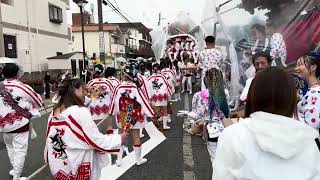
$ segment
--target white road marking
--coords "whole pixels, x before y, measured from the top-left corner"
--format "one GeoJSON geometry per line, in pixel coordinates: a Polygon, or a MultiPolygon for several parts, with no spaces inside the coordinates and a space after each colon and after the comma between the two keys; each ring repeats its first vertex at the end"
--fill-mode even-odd
{"type": "MultiPolygon", "coordinates": [[[[100,180],[115,180],[118,178],[133,166],[136,162],[135,155],[134,151],[125,156],[122,160],[123,164],[119,167],[116,165],[110,165],[102,169],[101,176],[100,180]]],[[[147,126],[145,128],[150,138],[149,140],[142,144],[142,157],[143,157],[153,150],[155,148],[167,138],[155,127],[155,125],[151,122],[149,122],[147,126]]]]}
{"type": "MultiPolygon", "coordinates": [[[[183,149],[184,167],[184,173],[183,171],[184,176],[184,180],[193,180],[195,179],[195,175],[193,170],[194,168],[194,158],[193,158],[191,138],[190,134],[185,131],[184,130],[183,137],[183,149]]],[[[185,94],[184,101],[184,110],[190,110],[189,105],[189,95],[187,94],[185,94]]],[[[186,117],[185,121],[189,120],[186,117]]]]}

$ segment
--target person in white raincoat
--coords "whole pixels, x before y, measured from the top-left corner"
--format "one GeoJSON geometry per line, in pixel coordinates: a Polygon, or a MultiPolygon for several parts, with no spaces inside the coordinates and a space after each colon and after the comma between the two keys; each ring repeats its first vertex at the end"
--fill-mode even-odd
{"type": "Polygon", "coordinates": [[[104,135],[100,133],[92,118],[90,111],[84,106],[85,94],[85,84],[81,79],[66,78],[59,87],[58,97],[58,101],[49,117],[46,137],[45,160],[49,165],[52,175],[55,180],[66,179],[82,179],[99,180],[100,178],[101,169],[107,165],[108,158],[105,153],[110,151],[112,149],[120,147],[123,141],[125,135],[121,135],[117,134],[113,135],[104,135]]]}
{"type": "Polygon", "coordinates": [[[30,121],[31,117],[39,117],[40,115],[38,108],[42,107],[42,101],[41,96],[34,91],[31,87],[25,84],[18,80],[19,76],[19,71],[23,72],[17,64],[11,63],[7,63],[3,68],[3,72],[5,79],[3,82],[0,82],[0,133],[3,133],[3,138],[7,149],[10,162],[13,168],[9,173],[13,178],[15,180],[25,179],[20,177],[21,173],[22,173],[26,155],[27,155],[29,135],[30,125],[30,121]]]}
{"type": "Polygon", "coordinates": [[[310,180],[316,180],[320,179],[320,153],[315,140],[319,135],[317,131],[303,123],[292,118],[296,110],[297,97],[296,92],[295,85],[291,76],[283,70],[276,67],[271,67],[257,73],[249,91],[246,107],[246,118],[233,125],[226,128],[219,137],[214,169],[214,179],[217,180],[310,180]]]}

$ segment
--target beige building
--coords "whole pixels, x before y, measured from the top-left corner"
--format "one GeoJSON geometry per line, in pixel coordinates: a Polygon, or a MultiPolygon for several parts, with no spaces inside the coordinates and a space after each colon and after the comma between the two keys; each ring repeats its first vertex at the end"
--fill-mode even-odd
{"type": "MultiPolygon", "coordinates": [[[[118,68],[118,64],[114,61],[120,57],[125,57],[125,47],[122,41],[122,34],[118,26],[116,25],[104,24],[103,27],[104,44],[103,45],[105,53],[106,61],[105,60],[106,66],[109,66],[118,68]]],[[[86,53],[89,57],[93,57],[94,55],[99,58],[100,51],[99,36],[100,36],[99,32],[99,28],[98,24],[85,24],[84,27],[85,47],[86,53]]],[[[81,25],[72,25],[72,37],[73,45],[71,51],[82,51],[82,40],[81,25]]]]}
{"type": "Polygon", "coordinates": [[[48,59],[46,58],[61,54],[69,53],[69,43],[71,40],[71,29],[68,27],[67,22],[66,10],[69,9],[69,0],[1,0],[0,7],[0,56],[4,56],[18,59],[18,63],[23,67],[25,72],[40,72],[48,70],[48,59]]]}

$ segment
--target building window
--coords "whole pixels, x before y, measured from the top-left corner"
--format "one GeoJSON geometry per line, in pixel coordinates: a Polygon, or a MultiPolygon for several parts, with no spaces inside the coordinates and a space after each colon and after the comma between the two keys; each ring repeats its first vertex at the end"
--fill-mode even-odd
{"type": "Polygon", "coordinates": [[[3,35],[4,39],[4,43],[5,47],[4,46],[5,52],[5,57],[12,58],[17,58],[17,49],[16,36],[8,35],[3,35]]]}
{"type": "Polygon", "coordinates": [[[57,23],[57,24],[61,24],[63,22],[63,18],[62,9],[56,6],[49,4],[49,18],[50,22],[57,23]]]}
{"type": "Polygon", "coordinates": [[[0,0],[2,2],[0,3],[6,4],[12,6],[13,6],[14,2],[13,1],[15,0],[0,0]]]}

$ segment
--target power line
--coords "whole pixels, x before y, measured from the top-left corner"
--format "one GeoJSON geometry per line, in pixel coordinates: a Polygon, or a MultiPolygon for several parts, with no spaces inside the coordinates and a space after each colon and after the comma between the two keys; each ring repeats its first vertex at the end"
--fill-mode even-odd
{"type": "Polygon", "coordinates": [[[122,18],[129,23],[131,23],[130,20],[121,13],[118,8],[116,8],[109,0],[105,0],[109,3],[107,4],[112,8],[110,9],[114,9],[117,14],[122,18]]]}
{"type": "Polygon", "coordinates": [[[120,9],[117,2],[115,1],[117,0],[114,0],[115,3],[118,9],[120,9]]]}

